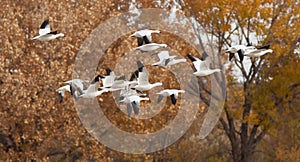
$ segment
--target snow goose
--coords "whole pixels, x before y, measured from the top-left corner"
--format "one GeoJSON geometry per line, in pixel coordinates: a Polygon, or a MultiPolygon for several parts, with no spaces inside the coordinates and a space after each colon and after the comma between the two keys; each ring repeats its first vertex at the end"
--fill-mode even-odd
{"type": "Polygon", "coordinates": [[[152,43],[148,43],[150,44],[146,44],[138,47],[133,50],[139,50],[143,52],[147,52],[155,50],[161,48],[166,48],[167,46],[167,44],[162,44],[152,43]]]}
{"type": "Polygon", "coordinates": [[[188,54],[187,53],[187,57],[192,61],[194,66],[196,70],[197,71],[193,73],[194,75],[202,77],[203,76],[207,76],[212,74],[216,72],[220,72],[222,70],[218,69],[211,69],[209,68],[210,62],[209,56],[206,60],[203,61],[198,58],[195,57],[188,54]]]}
{"type": "Polygon", "coordinates": [[[59,88],[56,90],[58,93],[58,97],[60,104],[63,100],[63,98],[66,91],[71,93],[72,94],[73,94],[73,90],[71,86],[70,85],[67,85],[63,86],[59,88]]]}
{"type": "Polygon", "coordinates": [[[72,89],[73,87],[75,92],[76,90],[79,91],[80,94],[82,94],[84,89],[83,84],[83,83],[87,83],[91,82],[88,80],[77,79],[74,79],[66,81],[65,80],[64,84],[72,86],[72,89]]]}
{"type": "Polygon", "coordinates": [[[257,49],[253,46],[247,45],[249,46],[241,45],[237,45],[233,46],[229,47],[230,48],[226,50],[225,53],[229,53],[229,61],[231,61],[234,56],[235,58],[235,54],[237,53],[240,60],[242,62],[244,57],[244,53],[248,50],[252,51],[257,49]]]}
{"type": "Polygon", "coordinates": [[[121,89],[120,93],[116,95],[119,95],[116,97],[116,101],[118,102],[122,100],[126,97],[127,97],[135,95],[141,96],[145,96],[145,94],[140,94],[133,88],[137,85],[137,81],[126,81],[130,84],[126,84],[124,89],[121,89]]]}
{"type": "Polygon", "coordinates": [[[120,100],[122,100],[126,97],[137,95],[138,96],[146,96],[146,94],[141,94],[139,93],[135,90],[131,88],[131,85],[128,89],[124,89],[120,91],[120,100]]]}
{"type": "Polygon", "coordinates": [[[134,88],[139,91],[144,92],[142,91],[146,91],[158,86],[161,86],[162,84],[161,82],[157,82],[153,84],[149,83],[148,76],[149,78],[149,75],[146,68],[144,66],[142,72],[139,72],[137,82],[138,80],[138,83],[134,88]]]}
{"type": "Polygon", "coordinates": [[[139,83],[134,79],[137,78],[138,78],[138,73],[143,71],[142,70],[142,68],[145,66],[139,61],[137,61],[138,69],[139,70],[137,70],[131,74],[131,77],[129,81],[125,80],[125,89],[122,89],[119,94],[119,101],[124,99],[126,97],[136,95],[140,96],[144,96],[147,94],[141,94],[136,91],[134,87],[139,83]]]}
{"type": "Polygon", "coordinates": [[[137,38],[138,46],[142,46],[144,44],[142,43],[148,44],[152,42],[152,33],[160,33],[160,31],[159,30],[155,30],[143,29],[145,30],[141,30],[137,31],[131,35],[131,37],[135,37],[137,38]]]}
{"type": "Polygon", "coordinates": [[[128,89],[127,87],[132,84],[136,84],[138,82],[136,81],[119,80],[115,80],[113,84],[111,85],[113,86],[107,87],[101,87],[101,89],[106,89],[112,92],[114,91],[125,90],[123,89],[128,89]]]}
{"type": "Polygon", "coordinates": [[[131,95],[133,96],[126,97],[122,100],[119,102],[124,102],[126,103],[128,116],[130,116],[132,111],[132,107],[133,109],[135,114],[138,114],[140,105],[140,101],[144,101],[143,100],[145,101],[150,99],[147,97],[141,97],[137,95],[131,95]]]}
{"type": "Polygon", "coordinates": [[[169,66],[174,65],[181,62],[186,62],[186,59],[175,59],[177,60],[173,59],[177,56],[170,56],[168,51],[160,51],[160,52],[153,54],[153,55],[157,54],[160,60],[161,61],[152,64],[152,66],[169,66]]]}
{"type": "Polygon", "coordinates": [[[51,31],[50,27],[49,22],[50,21],[46,20],[41,24],[39,31],[39,35],[35,37],[32,38],[32,40],[49,41],[55,39],[59,37],[63,37],[64,35],[63,33],[59,33],[56,31],[51,31]]]}
{"type": "Polygon", "coordinates": [[[177,101],[178,97],[178,93],[185,93],[185,91],[184,90],[170,89],[167,89],[163,90],[156,94],[160,95],[158,97],[158,101],[156,102],[160,103],[160,102],[163,98],[165,96],[170,96],[171,98],[172,104],[175,105],[177,101]]]}
{"type": "Polygon", "coordinates": [[[103,89],[99,91],[98,92],[97,87],[99,84],[99,80],[100,76],[99,75],[95,77],[91,82],[89,86],[86,90],[82,90],[83,92],[82,94],[77,97],[84,98],[94,98],[100,95],[105,92],[106,92],[110,91],[107,89],[103,89]]]}
{"type": "Polygon", "coordinates": [[[87,98],[94,98],[106,92],[109,92],[109,90],[105,89],[103,89],[99,91],[100,90],[95,90],[95,86],[94,88],[92,84],[85,92],[85,93],[78,96],[78,97],[87,98]]]}
{"type": "Polygon", "coordinates": [[[99,75],[102,81],[103,86],[101,87],[106,88],[107,88],[112,86],[116,77],[115,73],[109,69],[107,68],[106,70],[107,76],[99,75]]]}

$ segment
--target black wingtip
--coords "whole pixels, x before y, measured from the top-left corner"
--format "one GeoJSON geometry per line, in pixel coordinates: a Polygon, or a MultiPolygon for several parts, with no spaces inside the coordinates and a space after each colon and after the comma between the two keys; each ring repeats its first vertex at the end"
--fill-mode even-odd
{"type": "Polygon", "coordinates": [[[40,27],[40,29],[45,29],[45,27],[49,24],[49,20],[47,19],[45,20],[44,20],[40,27]]]}
{"type": "Polygon", "coordinates": [[[237,51],[237,52],[239,56],[240,61],[242,62],[244,58],[244,55],[241,49],[237,51]]]}
{"type": "Polygon", "coordinates": [[[192,56],[189,54],[185,55],[193,62],[197,60],[192,56]]]}
{"type": "Polygon", "coordinates": [[[234,55],[234,53],[230,52],[229,53],[229,61],[231,61],[233,59],[234,55]]]}
{"type": "Polygon", "coordinates": [[[132,108],[130,103],[127,103],[126,105],[127,111],[127,115],[130,116],[132,112],[132,108]]]}
{"type": "Polygon", "coordinates": [[[130,77],[129,81],[133,81],[134,79],[138,78],[138,75],[139,71],[137,69],[135,72],[131,73],[131,77],[130,77]]]}
{"type": "Polygon", "coordinates": [[[134,100],[132,103],[133,110],[135,114],[138,114],[139,112],[139,108],[136,102],[134,100]]]}
{"type": "Polygon", "coordinates": [[[112,73],[111,69],[107,68],[104,70],[106,70],[106,74],[109,75],[110,75],[111,71],[112,73]]]}
{"type": "Polygon", "coordinates": [[[73,85],[70,85],[70,89],[71,95],[73,95],[75,91],[75,89],[71,86],[73,85]]]}
{"type": "Polygon", "coordinates": [[[143,38],[137,37],[137,42],[138,46],[142,46],[144,41],[143,38]]]}
{"type": "Polygon", "coordinates": [[[170,94],[171,100],[173,105],[176,105],[177,100],[174,94],[172,94],[171,96],[170,94]]]}
{"type": "Polygon", "coordinates": [[[140,72],[142,72],[144,66],[142,62],[138,60],[137,63],[139,73],[140,72]]]}
{"type": "Polygon", "coordinates": [[[63,97],[61,93],[59,93],[58,98],[59,103],[62,103],[63,99],[63,97]]]}
{"type": "Polygon", "coordinates": [[[147,36],[143,36],[143,41],[146,43],[144,44],[148,44],[151,43],[147,36]]]}
{"type": "Polygon", "coordinates": [[[97,75],[91,82],[91,84],[96,84],[94,83],[99,82],[100,79],[98,79],[104,77],[100,75],[97,75]]]}
{"type": "Polygon", "coordinates": [[[167,66],[167,65],[171,60],[169,57],[165,62],[165,66],[167,66]]]}

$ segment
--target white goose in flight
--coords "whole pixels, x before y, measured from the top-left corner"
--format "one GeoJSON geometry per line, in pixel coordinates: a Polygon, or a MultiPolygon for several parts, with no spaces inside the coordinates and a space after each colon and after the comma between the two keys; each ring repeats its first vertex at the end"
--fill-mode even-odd
{"type": "Polygon", "coordinates": [[[152,42],[152,33],[161,33],[159,32],[161,31],[157,30],[143,29],[145,30],[141,30],[137,31],[131,35],[131,37],[135,37],[137,38],[138,46],[142,46],[144,44],[142,43],[148,44],[152,42]]]}
{"type": "Polygon", "coordinates": [[[55,39],[59,37],[63,37],[64,35],[63,33],[59,33],[56,31],[51,31],[50,27],[49,22],[50,21],[46,20],[41,24],[39,31],[39,35],[35,37],[32,38],[32,40],[49,41],[55,39]]]}
{"type": "Polygon", "coordinates": [[[148,77],[149,77],[148,71],[147,71],[146,67],[143,67],[142,72],[139,72],[138,75],[138,80],[137,78],[138,83],[134,88],[139,91],[144,92],[142,91],[146,91],[158,86],[161,86],[162,84],[161,82],[157,82],[153,84],[149,83],[148,77]]]}
{"type": "Polygon", "coordinates": [[[235,53],[237,53],[240,59],[240,61],[243,61],[244,56],[253,57],[260,57],[268,53],[272,53],[274,51],[268,48],[270,48],[270,45],[268,45],[257,47],[250,45],[244,46],[246,45],[236,45],[231,47],[227,50],[224,52],[229,52],[229,62],[235,55],[235,53]]]}
{"type": "Polygon", "coordinates": [[[105,88],[106,89],[99,90],[101,91],[97,90],[97,89],[99,85],[100,75],[99,75],[95,77],[91,82],[89,86],[86,90],[82,90],[83,93],[77,97],[82,98],[94,98],[102,94],[103,93],[108,92],[109,90],[105,88]]]}
{"type": "Polygon", "coordinates": [[[222,70],[218,69],[211,69],[209,68],[210,62],[210,60],[208,56],[204,61],[203,61],[198,58],[195,57],[188,54],[187,53],[187,57],[192,61],[194,66],[196,70],[197,71],[193,73],[194,75],[202,77],[203,76],[207,76],[217,72],[219,72],[222,70]]]}
{"type": "MultiPolygon", "coordinates": [[[[63,82],[67,85],[73,86],[72,87],[74,91],[73,95],[76,95],[76,91],[75,93],[76,90],[79,91],[80,94],[82,94],[84,89],[83,83],[88,83],[91,81],[87,80],[77,79],[74,79],[70,80],[63,82]]],[[[74,96],[75,98],[77,97],[75,96],[74,96]]]]}
{"type": "Polygon", "coordinates": [[[234,56],[235,58],[235,54],[237,53],[240,60],[242,62],[244,57],[244,53],[248,51],[252,51],[257,49],[254,46],[248,45],[247,46],[243,45],[235,45],[230,47],[225,51],[225,53],[229,53],[229,61],[231,61],[234,56]]]}
{"type": "Polygon", "coordinates": [[[178,94],[181,93],[185,93],[185,91],[184,90],[170,89],[167,89],[163,90],[156,94],[160,95],[158,97],[158,98],[157,102],[160,103],[164,96],[170,96],[171,98],[172,104],[175,105],[176,105],[177,100],[178,98],[178,94]]]}
{"type": "Polygon", "coordinates": [[[102,88],[107,88],[112,86],[114,82],[116,77],[115,73],[108,68],[106,70],[107,76],[99,75],[102,81],[102,86],[103,84],[102,88]]]}
{"type": "Polygon", "coordinates": [[[131,84],[135,84],[138,82],[136,81],[128,81],[126,80],[120,79],[118,80],[114,80],[110,87],[101,87],[101,89],[106,89],[112,92],[115,91],[123,90],[128,89],[128,88],[131,84]]]}
{"type": "Polygon", "coordinates": [[[169,66],[174,65],[181,62],[186,62],[186,59],[175,59],[176,56],[170,56],[168,51],[161,51],[159,52],[154,54],[154,55],[157,54],[160,60],[161,61],[152,64],[152,66],[169,66]]]}
{"type": "Polygon", "coordinates": [[[146,44],[138,47],[133,50],[139,50],[143,52],[147,52],[155,50],[161,48],[166,48],[167,46],[167,44],[162,44],[152,43],[148,43],[150,44],[146,44]]]}

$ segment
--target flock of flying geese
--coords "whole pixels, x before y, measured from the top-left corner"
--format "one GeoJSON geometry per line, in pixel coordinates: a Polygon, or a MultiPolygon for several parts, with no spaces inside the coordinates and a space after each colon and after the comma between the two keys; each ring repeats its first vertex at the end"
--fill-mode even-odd
{"type": "MultiPolygon", "coordinates": [[[[74,79],[64,82],[65,85],[56,90],[59,97],[59,102],[62,102],[65,92],[70,92],[75,99],[82,98],[94,98],[104,93],[118,91],[120,92],[119,102],[126,104],[128,116],[130,116],[133,110],[136,115],[139,111],[139,106],[141,101],[150,100],[146,95],[145,91],[148,91],[158,86],[162,86],[162,82],[153,83],[149,83],[149,74],[146,68],[141,61],[137,61],[137,70],[131,73],[130,79],[126,80],[125,76],[116,76],[114,72],[107,68],[106,71],[106,75],[97,75],[92,81],[79,79],[74,79]],[[102,85],[98,91],[98,89],[101,80],[102,85]],[[88,87],[84,85],[89,84],[88,87]]],[[[152,33],[160,34],[159,30],[144,29],[135,32],[130,36],[137,38],[138,47],[134,49],[143,52],[149,52],[161,48],[166,48],[168,44],[158,44],[152,42],[152,33]]],[[[235,57],[243,61],[244,56],[253,57],[259,57],[272,51],[268,46],[257,48],[253,46],[236,45],[231,47],[224,52],[229,53],[229,60],[235,57]]],[[[187,58],[192,62],[196,71],[193,74],[200,77],[207,76],[222,70],[219,69],[211,69],[210,64],[211,60],[207,56],[204,61],[187,53],[187,58]]],[[[65,35],[56,31],[51,31],[49,21],[45,20],[41,25],[39,31],[39,35],[31,39],[34,40],[49,41],[65,35]]],[[[154,66],[169,66],[188,61],[185,59],[175,59],[175,56],[170,56],[168,50],[163,50],[151,55],[156,55],[159,57],[159,61],[151,65],[154,66]]],[[[162,100],[164,96],[170,96],[172,104],[176,104],[179,93],[184,93],[184,90],[176,89],[165,89],[157,93],[158,97],[157,101],[158,103],[162,100]]]]}

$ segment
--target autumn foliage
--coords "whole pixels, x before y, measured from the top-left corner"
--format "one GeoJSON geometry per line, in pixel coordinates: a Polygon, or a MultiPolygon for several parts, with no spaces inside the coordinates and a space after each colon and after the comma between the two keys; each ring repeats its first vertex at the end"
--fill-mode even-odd
{"type": "MultiPolygon", "coordinates": [[[[219,65],[224,70],[223,79],[227,86],[227,93],[224,111],[219,122],[209,136],[203,140],[198,137],[202,112],[208,105],[201,103],[199,108],[198,117],[184,136],[179,139],[176,143],[165,149],[154,153],[139,155],[121,153],[110,149],[100,143],[91,136],[83,126],[79,118],[71,96],[67,94],[63,103],[58,103],[56,89],[61,86],[63,81],[71,79],[74,66],[74,60],[83,41],[99,24],[110,18],[129,10],[131,1],[102,0],[98,1],[73,0],[61,1],[48,1],[42,2],[34,1],[0,1],[0,32],[0,155],[0,161],[14,160],[19,161],[40,160],[53,161],[86,161],[90,160],[107,161],[240,161],[300,161],[300,130],[299,117],[300,85],[299,56],[293,52],[300,40],[300,3],[296,0],[252,0],[248,1],[214,0],[197,1],[193,0],[163,1],[149,1],[143,0],[134,2],[140,8],[164,8],[169,10],[175,5],[179,5],[186,16],[195,18],[197,22],[209,35],[218,53],[219,65]],[[221,65],[228,59],[223,49],[236,44],[251,44],[260,46],[270,44],[273,53],[253,61],[253,73],[246,77],[244,82],[240,83],[221,65]],[[38,28],[43,19],[50,19],[51,28],[64,33],[65,37],[48,42],[33,41],[29,39],[38,34],[38,28]]],[[[136,124],[134,120],[129,120],[124,117],[114,120],[117,107],[103,110],[113,123],[124,129],[140,133],[153,132],[166,125],[167,120],[172,120],[178,111],[175,107],[171,107],[155,118],[155,122],[143,122],[136,124]],[[124,121],[131,124],[123,125],[124,121]],[[156,128],[150,130],[146,127],[156,128]]],[[[118,57],[125,53],[128,49],[136,46],[136,41],[123,35],[121,43],[117,42],[107,50],[106,62],[105,66],[110,67],[118,57]]],[[[169,46],[183,54],[188,52],[200,56],[193,48],[188,46],[185,41],[167,32],[162,32],[162,38],[152,37],[160,43],[169,42],[169,46]]],[[[177,86],[170,73],[166,73],[162,82],[177,86]]],[[[209,100],[210,94],[206,91],[203,97],[209,100]]],[[[112,99],[102,104],[111,105],[112,99]]],[[[98,72],[103,73],[105,68],[99,68],[98,72]]],[[[155,69],[150,69],[151,73],[156,73],[155,69]]],[[[160,79],[151,78],[156,81],[160,79]]]]}

